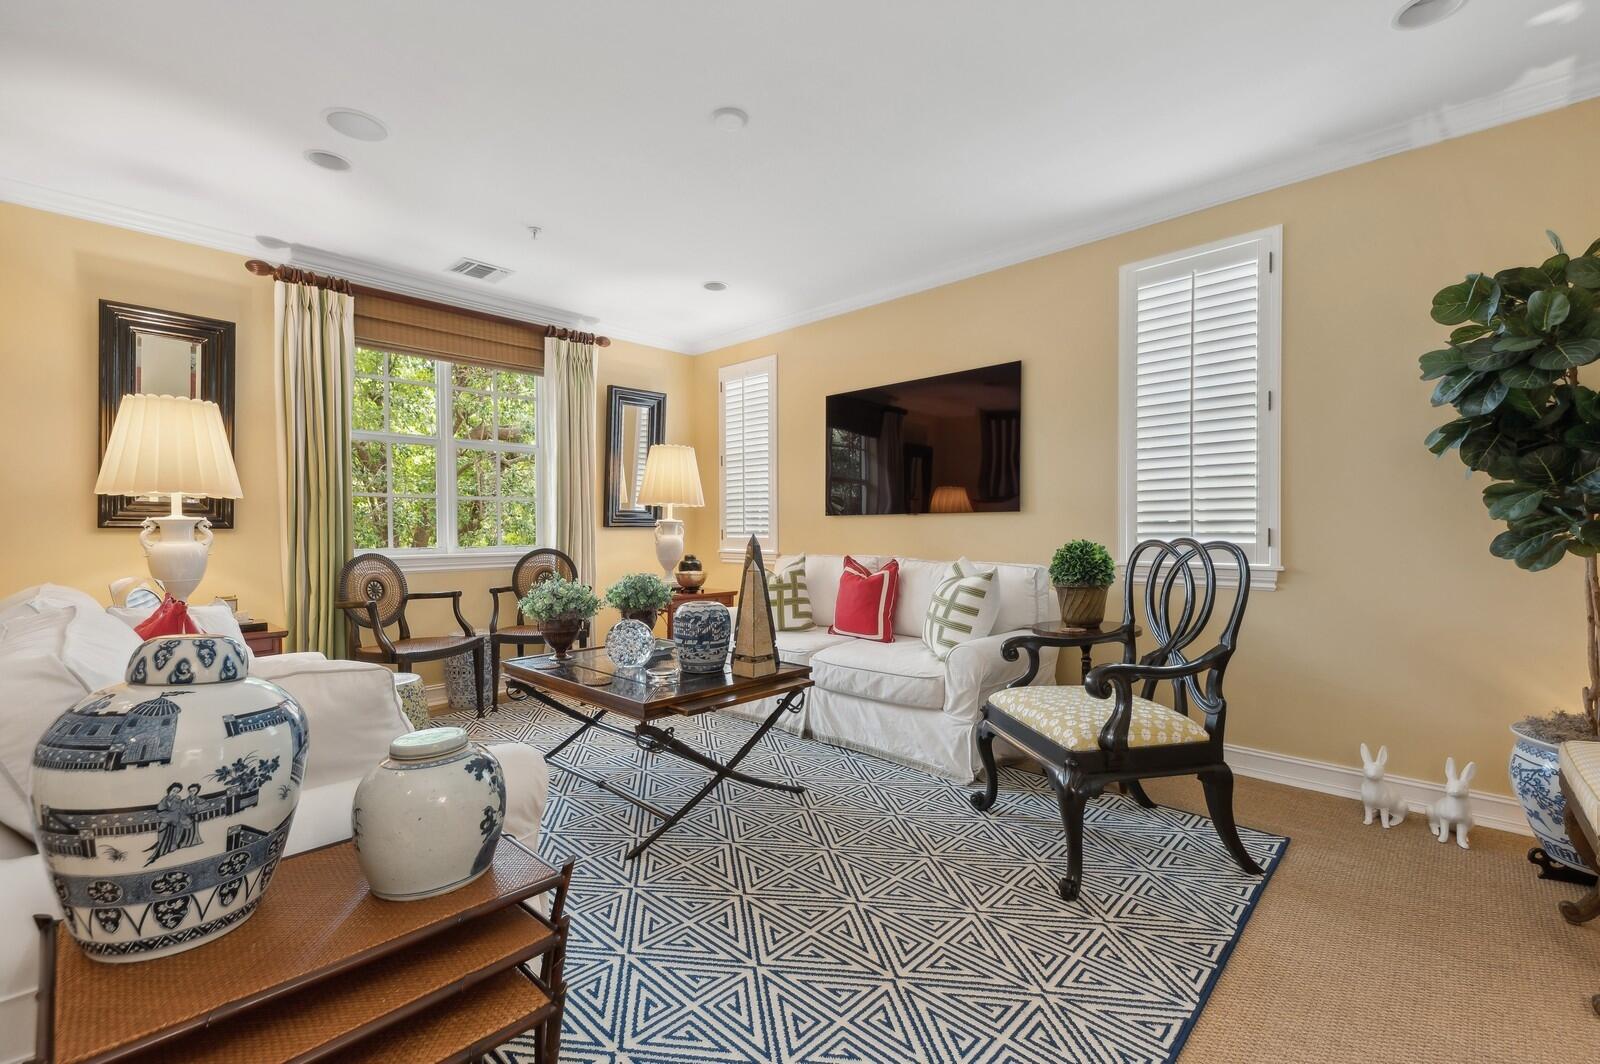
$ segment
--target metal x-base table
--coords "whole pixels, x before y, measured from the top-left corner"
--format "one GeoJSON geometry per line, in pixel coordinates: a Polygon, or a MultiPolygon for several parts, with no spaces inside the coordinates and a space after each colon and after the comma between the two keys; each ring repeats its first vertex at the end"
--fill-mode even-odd
{"type": "MultiPolygon", "coordinates": [[[[775,674],[757,678],[734,677],[731,673],[675,673],[663,682],[639,670],[622,669],[611,662],[601,646],[571,651],[563,661],[548,653],[504,661],[508,691],[514,699],[529,698],[579,723],[580,727],[544,755],[547,764],[618,797],[660,819],[660,825],[625,854],[628,859],[638,856],[726,780],[798,795],[805,791],[798,785],[767,780],[739,771],[737,767],[785,712],[798,712],[811,682],[809,666],[781,661],[775,674]],[[555,759],[557,754],[593,728],[634,741],[646,752],[668,752],[711,771],[711,779],[682,806],[671,811],[624,791],[609,780],[555,759]],[[739,750],[726,763],[692,747],[655,722],[676,717],[687,717],[773,697],[779,701],[739,750]],[[558,695],[593,707],[593,713],[584,713],[553,696],[558,695]],[[603,720],[608,713],[632,721],[630,728],[603,720]]],[[[670,651],[671,643],[661,643],[661,653],[670,651]]]]}

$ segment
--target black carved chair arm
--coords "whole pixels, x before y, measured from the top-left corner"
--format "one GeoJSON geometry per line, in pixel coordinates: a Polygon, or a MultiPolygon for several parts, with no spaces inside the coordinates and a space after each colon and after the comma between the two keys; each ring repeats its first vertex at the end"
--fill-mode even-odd
{"type": "MultiPolygon", "coordinates": [[[[498,631],[498,618],[500,598],[502,594],[515,594],[515,588],[510,586],[489,588],[489,592],[491,596],[492,608],[489,629],[491,636],[498,631]]],[[[520,606],[519,608],[518,619],[520,624],[520,606]]]]}
{"type": "MultiPolygon", "coordinates": [[[[1023,676],[1007,685],[1011,687],[1028,686],[1036,676],[1040,665],[1040,649],[1044,647],[1075,647],[1083,645],[1078,637],[1031,634],[1017,636],[1007,640],[1002,646],[1002,658],[1009,662],[1017,661],[1022,652],[1027,652],[1030,664],[1023,676]]],[[[1105,642],[1120,641],[1125,645],[1127,655],[1131,655],[1134,641],[1135,626],[1131,621],[1099,633],[1105,642]]]]}
{"type": "Polygon", "coordinates": [[[471,638],[476,634],[474,630],[464,617],[461,608],[462,591],[457,590],[451,591],[425,592],[409,592],[405,598],[408,603],[413,600],[426,599],[450,599],[454,616],[464,635],[471,638]]]}
{"type": "Polygon", "coordinates": [[[1114,696],[1115,707],[1100,731],[1098,744],[1103,751],[1120,754],[1128,750],[1128,733],[1131,722],[1134,683],[1170,681],[1176,684],[1186,679],[1210,672],[1226,663],[1232,651],[1228,648],[1219,646],[1191,662],[1172,665],[1150,665],[1131,663],[1106,664],[1093,668],[1085,678],[1084,689],[1093,697],[1103,699],[1114,696]]]}
{"type": "Polygon", "coordinates": [[[386,634],[380,621],[377,602],[370,600],[345,600],[335,602],[335,607],[345,611],[364,613],[380,648],[387,657],[394,658],[396,653],[386,634]]]}

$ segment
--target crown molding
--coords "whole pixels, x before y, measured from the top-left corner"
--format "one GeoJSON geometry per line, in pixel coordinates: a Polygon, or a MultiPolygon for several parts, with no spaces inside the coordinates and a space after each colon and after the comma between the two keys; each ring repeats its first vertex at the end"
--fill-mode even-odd
{"type": "Polygon", "coordinates": [[[1092,220],[973,257],[964,258],[909,280],[707,337],[680,350],[695,356],[761,338],[1115,236],[1299,182],[1575,104],[1600,95],[1600,61],[1577,67],[1571,72],[1457,104],[1442,106],[1419,116],[1338,143],[1321,146],[1293,158],[1116,211],[1098,214],[1092,220]]]}
{"type": "MultiPolygon", "coordinates": [[[[0,201],[194,245],[252,257],[285,258],[294,265],[340,276],[364,285],[513,318],[593,331],[601,319],[530,301],[473,291],[407,270],[296,243],[274,251],[252,236],[0,176],[0,201]]],[[[662,336],[624,328],[602,329],[611,337],[676,352],[682,350],[683,338],[662,336]]]]}

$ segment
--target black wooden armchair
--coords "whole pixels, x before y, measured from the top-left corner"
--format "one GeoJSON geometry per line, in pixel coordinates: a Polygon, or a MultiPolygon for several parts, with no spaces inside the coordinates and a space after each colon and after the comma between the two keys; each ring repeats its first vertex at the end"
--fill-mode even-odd
{"type": "MultiPolygon", "coordinates": [[[[472,653],[474,678],[483,676],[485,646],[461,613],[461,591],[410,592],[403,574],[393,560],[381,554],[369,553],[355,556],[341,568],[336,606],[346,614],[349,658],[398,666],[399,671],[408,672],[414,662],[437,660],[472,653]],[[412,637],[405,610],[411,601],[449,598],[461,635],[412,637]],[[373,633],[375,646],[363,646],[360,638],[363,628],[373,633]],[[397,625],[399,638],[390,640],[384,628],[397,625]]],[[[481,683],[474,683],[477,716],[482,717],[485,711],[481,683]]]]}
{"type": "MultiPolygon", "coordinates": [[[[576,565],[568,555],[557,548],[534,548],[522,556],[513,568],[511,585],[491,588],[492,606],[490,625],[491,674],[495,679],[495,692],[498,700],[501,646],[514,646],[519,656],[526,654],[528,645],[543,646],[544,640],[538,625],[529,623],[522,613],[519,604],[515,607],[512,623],[504,627],[500,626],[501,595],[510,595],[517,605],[536,583],[551,576],[559,576],[568,580],[576,580],[576,565]]],[[[590,625],[585,622],[578,635],[577,646],[586,646],[590,625]]]]}
{"type": "Polygon", "coordinates": [[[993,739],[1000,735],[1040,761],[1057,795],[1068,842],[1068,869],[1058,888],[1064,901],[1076,900],[1082,883],[1083,817],[1087,802],[1115,782],[1146,807],[1153,805],[1137,782],[1146,778],[1196,774],[1199,778],[1219,837],[1238,866],[1248,874],[1262,873],[1238,837],[1232,809],[1233,776],[1224,759],[1225,702],[1221,685],[1234,650],[1249,591],[1249,564],[1237,545],[1221,542],[1200,543],[1188,538],[1165,542],[1153,540],[1139,544],[1129,557],[1124,593],[1124,661],[1092,668],[1082,687],[1030,686],[1040,667],[1040,647],[1066,645],[1061,639],[1033,634],[1007,640],[1001,653],[1010,662],[1026,651],[1030,663],[1025,675],[988,700],[976,733],[986,776],[984,790],[970,797],[978,811],[989,811],[999,794],[993,739]],[[1237,568],[1238,590],[1215,647],[1191,660],[1185,652],[1211,623],[1218,584],[1214,555],[1224,555],[1237,568]],[[1135,660],[1134,574],[1149,565],[1142,584],[1146,631],[1158,642],[1154,649],[1135,660]],[[1172,684],[1173,709],[1152,700],[1160,683],[1172,684]],[[1175,600],[1181,597],[1182,609],[1174,616],[1175,600]]]}

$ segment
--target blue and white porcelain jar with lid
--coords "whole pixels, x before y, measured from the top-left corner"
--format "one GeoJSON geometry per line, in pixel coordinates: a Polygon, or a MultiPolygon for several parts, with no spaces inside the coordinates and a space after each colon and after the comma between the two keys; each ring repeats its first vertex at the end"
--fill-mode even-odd
{"type": "Polygon", "coordinates": [[[415,900],[449,892],[470,883],[491,866],[506,814],[506,786],[499,761],[483,746],[470,742],[465,729],[451,726],[413,731],[392,740],[388,758],[368,773],[357,788],[352,811],[352,835],[362,870],[374,896],[393,901],[415,900]]]}
{"type": "Polygon", "coordinates": [[[167,636],[145,642],[129,661],[125,682],[93,693],[55,720],[36,746],[32,761],[31,803],[40,851],[48,865],[67,929],[91,959],[114,962],[143,960],[181,952],[209,942],[244,922],[259,904],[283,853],[302,782],[309,741],[305,716],[285,690],[248,674],[246,648],[226,636],[167,636]]]}
{"type": "Polygon", "coordinates": [[[687,673],[720,673],[726,668],[732,630],[731,613],[725,605],[711,600],[698,600],[681,605],[673,615],[673,633],[680,669],[687,673]]]}

